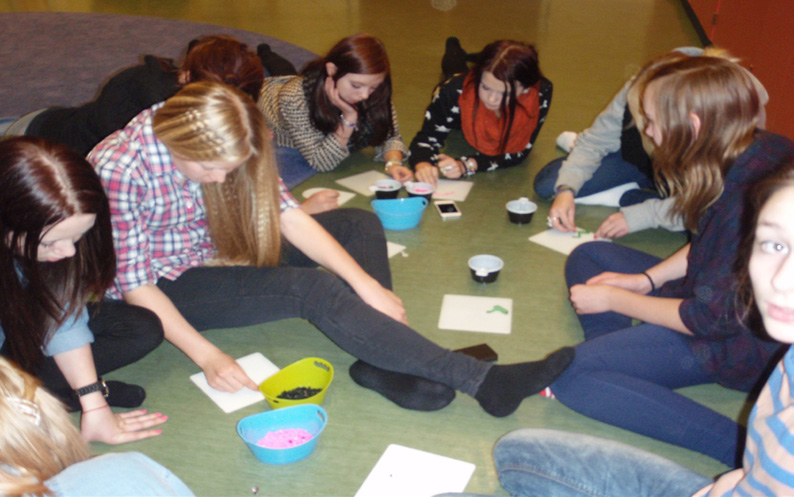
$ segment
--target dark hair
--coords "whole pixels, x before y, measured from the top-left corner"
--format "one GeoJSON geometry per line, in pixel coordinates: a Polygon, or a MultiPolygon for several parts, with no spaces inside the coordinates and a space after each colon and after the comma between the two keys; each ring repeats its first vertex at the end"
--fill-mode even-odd
{"type": "Polygon", "coordinates": [[[374,131],[369,145],[379,146],[390,136],[394,134],[391,100],[392,86],[390,76],[390,67],[384,44],[377,38],[367,34],[356,34],[340,41],[323,57],[313,60],[301,72],[305,79],[304,87],[309,101],[310,116],[314,127],[326,134],[332,133],[339,126],[341,119],[339,110],[331,104],[325,92],[324,85],[327,74],[326,65],[330,61],[338,69],[332,78],[336,81],[348,74],[385,75],[383,83],[366,100],[356,104],[360,120],[373,123],[374,131]]]}
{"type": "Polygon", "coordinates": [[[180,67],[180,71],[188,75],[189,82],[208,81],[224,83],[237,88],[248,94],[256,101],[259,95],[264,79],[264,69],[258,55],[245,44],[230,36],[224,35],[209,35],[190,41],[184,60],[180,67]]]}
{"type": "Polygon", "coordinates": [[[543,77],[539,67],[537,51],[532,44],[509,40],[499,40],[489,44],[480,52],[474,65],[470,71],[472,77],[470,81],[475,97],[475,109],[472,115],[472,122],[476,121],[479,98],[478,89],[482,79],[483,72],[491,72],[495,78],[505,83],[509,91],[504,93],[500,108],[504,118],[499,148],[500,154],[504,152],[512,127],[518,97],[515,90],[516,83],[520,83],[525,89],[534,85],[543,77]]]}
{"type": "Polygon", "coordinates": [[[760,213],[767,201],[777,192],[787,187],[794,187],[794,156],[772,173],[758,181],[749,190],[748,207],[745,211],[745,218],[742,223],[744,229],[736,260],[737,290],[737,309],[741,309],[741,317],[746,319],[750,314],[754,303],[752,287],[749,274],[749,262],[755,240],[755,233],[760,213]]]}
{"type": "Polygon", "coordinates": [[[84,158],[66,146],[31,137],[15,137],[0,141],[0,264],[0,323],[7,338],[11,358],[28,371],[41,356],[41,346],[47,342],[56,328],[69,317],[80,313],[91,296],[101,297],[114,278],[116,269],[108,202],[98,176],[84,158]],[[76,255],[56,262],[38,262],[37,257],[40,240],[50,226],[78,214],[96,214],[95,224],[75,243],[76,255]]]}

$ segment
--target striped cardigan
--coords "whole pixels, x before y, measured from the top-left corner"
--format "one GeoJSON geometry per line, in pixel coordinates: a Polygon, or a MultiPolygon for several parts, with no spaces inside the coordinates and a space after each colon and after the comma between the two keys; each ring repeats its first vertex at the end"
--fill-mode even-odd
{"type": "MultiPolygon", "coordinates": [[[[336,168],[342,160],[349,156],[351,150],[342,146],[332,134],[325,134],[313,127],[309,112],[309,104],[303,89],[303,76],[298,76],[267,77],[259,97],[258,106],[263,112],[268,125],[275,135],[274,141],[277,146],[297,149],[313,168],[320,172],[327,172],[336,168]]],[[[383,153],[393,150],[398,150],[405,156],[408,152],[399,133],[396,112],[392,106],[392,112],[395,134],[379,146],[375,147],[375,160],[383,161],[383,153]]]]}

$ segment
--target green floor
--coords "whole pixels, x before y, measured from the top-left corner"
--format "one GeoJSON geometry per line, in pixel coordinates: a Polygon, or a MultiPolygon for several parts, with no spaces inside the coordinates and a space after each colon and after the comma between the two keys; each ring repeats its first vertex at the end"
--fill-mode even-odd
{"type": "MultiPolygon", "coordinates": [[[[455,5],[455,0],[348,1],[336,0],[294,0],[252,1],[166,0],[131,2],[110,0],[0,1],[0,11],[55,10],[149,15],[225,25],[264,33],[321,53],[347,34],[366,30],[384,39],[390,53],[397,108],[407,142],[418,129],[431,89],[438,79],[444,39],[451,35],[459,36],[465,49],[475,50],[497,38],[532,40],[540,52],[542,69],[555,86],[551,112],[526,166],[479,176],[467,200],[459,204],[464,216],[460,220],[443,222],[433,211],[426,212],[419,229],[387,233],[389,240],[406,245],[409,256],[391,259],[396,291],[404,301],[412,325],[428,337],[451,349],[487,341],[506,363],[540,358],[559,346],[579,343],[582,331],[568,303],[562,275],[564,256],[526,241],[530,235],[543,230],[548,204],[543,201],[531,226],[509,225],[502,207],[507,200],[530,194],[535,171],[560,154],[553,142],[561,131],[585,128],[630,74],[653,55],[684,45],[696,45],[699,41],[678,0],[463,0],[445,13],[432,5],[455,5]],[[514,299],[513,334],[491,335],[438,330],[437,323],[441,300],[444,293],[509,297],[514,299]],[[498,254],[506,266],[496,284],[484,286],[472,282],[465,267],[468,256],[484,252],[498,254]]],[[[199,495],[251,495],[251,487],[260,487],[259,495],[300,496],[352,496],[386,447],[393,442],[472,462],[478,466],[467,489],[474,492],[504,494],[496,480],[490,453],[494,441],[505,432],[522,427],[545,427],[581,432],[615,439],[647,449],[711,476],[727,468],[709,458],[587,419],[554,401],[537,397],[526,400],[514,415],[501,419],[489,417],[471,398],[461,395],[442,412],[420,413],[402,410],[376,394],[355,386],[345,372],[353,360],[306,322],[295,319],[244,329],[212,331],[206,335],[235,358],[259,350],[281,367],[312,354],[333,362],[337,373],[324,405],[331,419],[315,453],[303,462],[281,468],[258,463],[234,434],[237,419],[263,409],[263,403],[226,416],[187,380],[199,368],[168,343],[140,362],[113,374],[113,378],[141,383],[149,391],[146,407],[170,415],[163,436],[118,448],[96,445],[96,452],[135,450],[144,452],[172,469],[199,495]]],[[[738,416],[744,405],[742,394],[713,386],[688,389],[686,393],[727,415],[738,416]]],[[[667,255],[684,243],[683,235],[650,231],[626,237],[618,242],[659,255],[667,255]]],[[[316,176],[296,190],[296,194],[310,187],[335,185],[333,180],[374,167],[368,154],[359,154],[344,163],[338,172],[316,176]]],[[[592,230],[613,210],[601,207],[580,207],[577,222],[592,230]]],[[[368,208],[368,200],[358,195],[349,205],[368,208]]]]}

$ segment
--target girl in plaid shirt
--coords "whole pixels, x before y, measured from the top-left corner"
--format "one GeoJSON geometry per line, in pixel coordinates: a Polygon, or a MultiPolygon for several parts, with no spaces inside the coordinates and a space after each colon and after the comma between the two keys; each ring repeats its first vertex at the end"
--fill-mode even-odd
{"type": "Polygon", "coordinates": [[[162,320],[166,338],[188,355],[205,372],[210,385],[225,392],[258,387],[234,361],[198,332],[207,329],[249,325],[291,317],[307,318],[338,345],[361,360],[351,372],[358,383],[376,390],[404,407],[427,410],[439,409],[451,401],[457,389],[475,397],[486,411],[499,417],[513,412],[524,398],[540,391],[566,368],[572,357],[571,349],[562,349],[542,361],[497,366],[441,348],[408,327],[402,301],[389,289],[391,284],[383,231],[373,214],[345,209],[327,212],[322,224],[299,208],[282,184],[274,166],[264,118],[251,99],[228,85],[204,82],[188,85],[172,98],[146,111],[98,145],[89,156],[105,186],[110,200],[119,270],[112,295],[153,310],[162,320]],[[355,259],[322,225],[331,226],[348,247],[358,248],[355,259]],[[346,233],[338,227],[352,224],[361,227],[346,233]],[[318,264],[333,273],[315,270],[318,264]]]}

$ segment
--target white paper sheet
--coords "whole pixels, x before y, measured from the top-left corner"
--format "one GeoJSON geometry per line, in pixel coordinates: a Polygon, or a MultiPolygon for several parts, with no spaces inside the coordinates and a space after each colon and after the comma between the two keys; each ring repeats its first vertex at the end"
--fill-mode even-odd
{"type": "MultiPolygon", "coordinates": [[[[210,387],[203,372],[190,375],[191,380],[214,402],[227,414],[265,399],[264,395],[258,390],[254,391],[244,388],[235,393],[223,392],[210,387]]],[[[257,352],[237,359],[236,361],[253,381],[258,385],[280,370],[261,353],[257,352]]]]}
{"type": "Polygon", "coordinates": [[[339,193],[339,197],[337,197],[337,202],[340,207],[355,196],[355,194],[350,192],[329,188],[317,187],[306,190],[302,194],[303,198],[307,199],[311,196],[321,191],[328,190],[334,191],[339,193]]]}
{"type": "Polygon", "coordinates": [[[388,258],[392,258],[394,256],[401,253],[403,257],[408,257],[408,254],[405,252],[406,246],[391,242],[387,240],[387,250],[388,258]]]}
{"type": "Polygon", "coordinates": [[[550,229],[529,237],[529,241],[536,243],[564,254],[569,255],[577,246],[590,241],[612,242],[609,239],[595,238],[595,234],[578,227],[576,232],[564,232],[553,229],[550,229]]]}
{"type": "Polygon", "coordinates": [[[432,197],[435,200],[444,200],[465,201],[474,183],[470,181],[464,181],[443,179],[439,179],[436,190],[432,197]]]}
{"type": "Polygon", "coordinates": [[[462,492],[468,483],[476,467],[474,464],[391,443],[382,455],[355,495],[357,497],[431,497],[440,493],[453,492],[462,492]]]}
{"type": "Polygon", "coordinates": [[[512,299],[502,298],[486,297],[446,294],[443,300],[438,326],[440,329],[505,334],[511,333],[512,317],[513,312],[512,305],[512,299]]]}
{"type": "Polygon", "coordinates": [[[638,189],[639,185],[635,182],[625,184],[616,186],[610,189],[583,197],[575,198],[575,204],[586,205],[601,205],[611,207],[619,207],[619,201],[622,195],[627,191],[633,189],[638,189]]]}
{"type": "Polygon", "coordinates": [[[375,193],[368,188],[379,180],[386,179],[390,179],[391,177],[381,172],[375,170],[371,170],[344,178],[337,180],[336,183],[367,197],[372,197],[375,193]]]}

